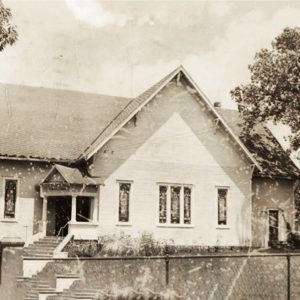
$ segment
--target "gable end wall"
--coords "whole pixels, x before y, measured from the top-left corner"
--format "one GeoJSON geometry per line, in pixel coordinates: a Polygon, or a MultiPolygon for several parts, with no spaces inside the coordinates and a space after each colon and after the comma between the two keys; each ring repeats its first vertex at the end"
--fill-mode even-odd
{"type": "Polygon", "coordinates": [[[172,239],[178,244],[219,245],[248,245],[251,238],[251,227],[250,223],[251,209],[251,163],[244,153],[222,127],[216,127],[215,118],[207,109],[203,103],[199,103],[183,84],[178,85],[173,81],[165,88],[138,113],[135,118],[129,122],[105,145],[99,150],[94,159],[93,174],[102,178],[105,185],[101,187],[100,206],[100,223],[99,230],[100,234],[116,233],[122,231],[129,234],[137,235],[143,232],[150,232],[158,239],[172,239]],[[193,185],[192,227],[166,227],[158,225],[158,183],[168,183],[189,184],[193,185]],[[132,180],[132,187],[130,205],[130,223],[125,226],[118,224],[118,180],[132,180]],[[217,223],[217,197],[216,186],[224,186],[229,187],[228,212],[229,225],[219,229],[217,223]]]}

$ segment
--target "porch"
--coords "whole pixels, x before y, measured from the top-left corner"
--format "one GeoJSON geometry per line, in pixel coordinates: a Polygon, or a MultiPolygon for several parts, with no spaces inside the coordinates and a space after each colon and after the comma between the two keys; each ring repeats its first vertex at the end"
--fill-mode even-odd
{"type": "Polygon", "coordinates": [[[42,218],[39,230],[43,236],[65,236],[69,234],[73,235],[77,239],[97,239],[98,235],[99,213],[99,196],[101,183],[96,181],[92,178],[82,176],[81,172],[77,169],[59,165],[55,165],[40,185],[40,195],[42,199],[42,218]]]}

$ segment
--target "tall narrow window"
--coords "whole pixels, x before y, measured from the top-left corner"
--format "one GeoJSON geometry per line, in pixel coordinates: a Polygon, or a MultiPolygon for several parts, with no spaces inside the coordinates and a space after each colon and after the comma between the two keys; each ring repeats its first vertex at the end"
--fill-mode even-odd
{"type": "Polygon", "coordinates": [[[190,224],[191,222],[191,188],[187,187],[184,187],[184,224],[190,224]]]}
{"type": "Polygon", "coordinates": [[[159,222],[162,223],[166,223],[167,221],[167,186],[160,186],[159,189],[159,222]]]}
{"type": "Polygon", "coordinates": [[[129,183],[119,183],[119,222],[129,222],[129,208],[130,192],[131,184],[129,183]]]}
{"type": "Polygon", "coordinates": [[[223,188],[219,188],[218,191],[218,225],[227,225],[227,201],[228,189],[223,188]]]}
{"type": "Polygon", "coordinates": [[[171,189],[171,223],[179,224],[180,222],[180,192],[181,188],[180,186],[176,187],[172,186],[171,189]]]}
{"type": "Polygon", "coordinates": [[[17,180],[7,179],[5,181],[5,193],[4,202],[5,200],[4,207],[4,218],[15,218],[16,199],[17,195],[17,180]]]}

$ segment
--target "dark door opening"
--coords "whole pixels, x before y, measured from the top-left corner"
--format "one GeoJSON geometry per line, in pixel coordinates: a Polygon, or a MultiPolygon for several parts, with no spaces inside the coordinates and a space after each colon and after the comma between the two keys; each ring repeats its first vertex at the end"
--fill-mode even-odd
{"type": "Polygon", "coordinates": [[[269,210],[269,246],[273,246],[278,242],[279,232],[278,228],[279,224],[279,214],[278,210],[269,210]]]}
{"type": "Polygon", "coordinates": [[[55,197],[48,197],[47,222],[47,236],[55,236],[59,234],[61,236],[66,236],[68,233],[68,225],[65,225],[71,220],[71,211],[72,201],[71,197],[67,196],[59,196],[55,197]]]}

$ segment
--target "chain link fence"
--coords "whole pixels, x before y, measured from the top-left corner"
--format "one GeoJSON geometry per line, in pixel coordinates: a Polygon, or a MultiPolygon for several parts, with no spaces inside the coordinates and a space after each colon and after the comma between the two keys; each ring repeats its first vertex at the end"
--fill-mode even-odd
{"type": "Polygon", "coordinates": [[[174,255],[139,257],[112,257],[72,258],[53,260],[49,274],[60,272],[68,266],[69,272],[79,272],[81,279],[76,282],[67,293],[52,299],[60,300],[76,294],[80,295],[86,291],[92,291],[101,299],[145,299],[173,300],[177,299],[194,300],[279,300],[300,300],[300,253],[253,254],[251,253],[198,255],[200,256],[184,256],[174,255]],[[126,298],[128,293],[134,298],[126,298]]]}
{"type": "Polygon", "coordinates": [[[119,288],[127,288],[150,290],[159,293],[167,289],[173,291],[180,299],[203,300],[251,300],[255,299],[274,300],[296,300],[300,299],[300,254],[293,253],[261,254],[243,253],[245,254],[218,254],[195,256],[177,256],[173,255],[142,257],[99,257],[89,259],[85,258],[81,259],[85,282],[81,289],[85,287],[101,290],[111,290],[112,287],[119,288]]]}

